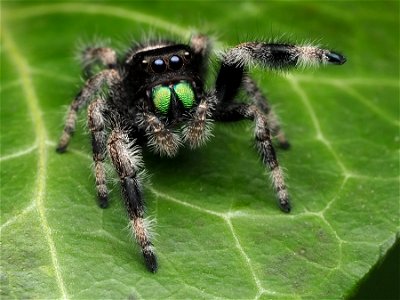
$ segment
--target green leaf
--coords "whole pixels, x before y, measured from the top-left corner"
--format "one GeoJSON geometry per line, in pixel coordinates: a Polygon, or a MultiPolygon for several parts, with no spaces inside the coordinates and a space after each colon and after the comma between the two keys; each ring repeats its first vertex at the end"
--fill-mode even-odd
{"type": "Polygon", "coordinates": [[[399,35],[398,2],[199,2],[125,2],[114,4],[87,2],[22,3],[2,2],[1,57],[1,289],[3,298],[129,298],[133,299],[196,298],[270,299],[275,298],[343,298],[351,293],[374,265],[384,257],[399,235],[399,35]],[[283,77],[256,68],[253,74],[276,108],[293,147],[288,151],[278,151],[280,163],[285,168],[294,210],[288,215],[279,211],[267,177],[251,144],[252,128],[250,123],[216,125],[212,141],[204,148],[194,151],[183,150],[176,159],[161,159],[146,153],[145,159],[152,184],[145,189],[149,217],[157,219],[155,247],[159,256],[160,268],[157,274],[149,274],[127,227],[127,217],[120,199],[119,186],[110,182],[112,206],[104,211],[96,206],[89,144],[86,129],[78,129],[67,154],[57,155],[54,148],[61,131],[65,108],[82,85],[79,66],[73,59],[76,41],[110,37],[111,45],[123,49],[131,38],[139,40],[143,32],[151,31],[158,35],[188,36],[193,29],[219,35],[218,48],[251,39],[268,39],[288,33],[288,40],[314,40],[344,52],[349,61],[343,66],[296,72],[283,77]]]}

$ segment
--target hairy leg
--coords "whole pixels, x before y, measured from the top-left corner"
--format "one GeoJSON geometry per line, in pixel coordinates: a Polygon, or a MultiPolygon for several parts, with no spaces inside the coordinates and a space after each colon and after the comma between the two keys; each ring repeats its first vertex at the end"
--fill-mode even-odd
{"type": "Polygon", "coordinates": [[[193,51],[194,55],[194,65],[198,66],[198,73],[199,71],[201,77],[204,78],[206,73],[207,67],[207,61],[209,54],[211,46],[210,40],[207,36],[200,34],[196,34],[191,37],[190,45],[193,51]]]}
{"type": "Polygon", "coordinates": [[[247,74],[243,79],[243,87],[246,92],[253,102],[253,104],[257,106],[266,116],[270,130],[271,130],[271,135],[277,139],[280,147],[284,149],[289,149],[290,145],[281,127],[277,117],[272,108],[269,104],[267,98],[263,94],[259,87],[257,85],[255,81],[247,74]]]}
{"type": "Polygon", "coordinates": [[[256,105],[240,104],[230,104],[223,108],[221,106],[214,114],[215,120],[224,122],[237,121],[245,119],[253,120],[255,125],[254,133],[255,143],[264,165],[270,169],[273,186],[276,192],[280,208],[285,212],[290,212],[291,208],[282,170],[279,165],[270,137],[270,131],[267,122],[267,118],[263,113],[256,105]]]}
{"type": "Polygon", "coordinates": [[[83,107],[91,102],[93,98],[98,95],[105,84],[110,87],[119,79],[119,73],[113,69],[105,70],[101,72],[87,80],[84,86],[75,98],[70,106],[65,123],[63,131],[56,149],[60,153],[65,152],[68,146],[70,139],[72,135],[75,130],[77,115],[78,111],[83,107]]]}
{"type": "Polygon", "coordinates": [[[111,69],[117,67],[117,56],[116,51],[112,49],[107,47],[86,47],[81,53],[81,62],[83,66],[83,72],[85,77],[88,78],[94,75],[94,69],[96,65],[100,65],[101,67],[111,69]]]}
{"type": "Polygon", "coordinates": [[[246,67],[256,64],[268,69],[275,69],[282,70],[297,67],[315,66],[321,64],[343,64],[347,60],[340,54],[329,50],[307,45],[303,46],[284,44],[274,44],[258,42],[248,42],[237,45],[225,53],[221,67],[216,80],[216,90],[218,99],[221,103],[232,102],[242,84],[242,80],[246,67]]]}
{"type": "Polygon", "coordinates": [[[93,155],[94,167],[96,183],[97,194],[100,207],[105,208],[108,206],[108,192],[106,184],[106,175],[104,163],[106,156],[107,140],[107,136],[105,124],[105,119],[103,114],[106,108],[105,100],[99,98],[90,104],[88,108],[88,126],[91,134],[91,138],[93,155]]]}
{"type": "Polygon", "coordinates": [[[148,225],[144,217],[144,202],[142,189],[139,176],[139,170],[142,166],[142,160],[140,151],[129,139],[126,133],[119,129],[114,129],[111,133],[108,142],[108,150],[114,166],[119,176],[121,184],[123,197],[130,221],[130,224],[136,240],[141,248],[147,268],[152,272],[156,272],[158,265],[157,260],[151,240],[148,225]]]}

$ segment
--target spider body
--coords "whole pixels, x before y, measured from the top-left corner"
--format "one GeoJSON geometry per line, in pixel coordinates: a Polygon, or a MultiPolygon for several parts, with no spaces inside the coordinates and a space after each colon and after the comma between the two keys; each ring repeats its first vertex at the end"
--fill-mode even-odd
{"type": "Polygon", "coordinates": [[[204,83],[208,65],[209,41],[204,35],[194,35],[188,44],[181,44],[170,41],[149,42],[131,48],[120,61],[114,50],[106,47],[87,47],[82,53],[84,73],[88,79],[83,87],[71,104],[57,150],[60,154],[66,150],[75,127],[77,112],[88,104],[88,125],[91,136],[97,192],[100,206],[104,208],[108,206],[108,194],[104,162],[109,156],[120,180],[122,195],[128,214],[132,230],[141,249],[148,269],[153,272],[157,271],[158,264],[144,214],[144,200],[140,178],[140,173],[144,166],[141,154],[142,148],[147,146],[158,155],[173,156],[177,154],[179,148],[186,145],[192,148],[202,146],[210,136],[213,121],[230,122],[246,119],[254,121],[254,140],[262,162],[269,170],[280,208],[285,212],[289,212],[291,208],[282,170],[279,166],[271,139],[275,136],[281,148],[287,148],[289,144],[278,122],[265,97],[247,72],[248,67],[254,63],[270,69],[284,69],[301,65],[326,63],[343,64],[346,59],[341,55],[332,51],[311,46],[300,46],[285,44],[271,44],[259,42],[249,42],[240,44],[226,52],[223,56],[214,87],[206,89],[204,83]],[[249,97],[249,103],[238,102],[236,96],[241,89],[249,97]],[[102,71],[94,73],[94,67],[99,64],[104,67],[102,71]]]}

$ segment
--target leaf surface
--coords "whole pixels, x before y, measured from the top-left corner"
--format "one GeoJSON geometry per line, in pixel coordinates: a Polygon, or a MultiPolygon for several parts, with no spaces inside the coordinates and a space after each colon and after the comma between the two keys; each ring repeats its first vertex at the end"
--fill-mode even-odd
{"type": "Polygon", "coordinates": [[[1,50],[1,181],[2,296],[9,298],[127,298],[137,299],[192,298],[272,299],[305,298],[339,298],[348,296],[394,243],[399,233],[399,42],[398,2],[387,2],[383,6],[378,2],[317,2],[234,2],[157,3],[142,2],[110,4],[78,3],[2,3],[1,50]],[[157,220],[155,244],[161,267],[157,274],[148,273],[127,228],[127,219],[120,197],[119,186],[110,181],[112,206],[104,211],[96,206],[94,180],[91,169],[90,146],[86,130],[78,129],[67,154],[57,155],[54,149],[61,130],[65,109],[82,84],[79,67],[72,56],[78,39],[111,38],[110,45],[123,50],[131,39],[139,40],[143,32],[151,31],[161,36],[171,33],[183,37],[188,36],[194,27],[199,32],[219,33],[218,48],[253,39],[268,39],[290,31],[289,40],[322,39],[321,43],[343,51],[349,59],[344,66],[294,72],[283,77],[256,68],[252,73],[275,107],[293,146],[289,151],[278,150],[279,161],[286,171],[293,207],[291,215],[281,213],[276,205],[273,192],[251,143],[252,127],[249,123],[215,125],[214,137],[205,148],[194,151],[183,150],[175,159],[160,159],[146,152],[145,159],[152,183],[145,190],[149,216],[157,220]]]}

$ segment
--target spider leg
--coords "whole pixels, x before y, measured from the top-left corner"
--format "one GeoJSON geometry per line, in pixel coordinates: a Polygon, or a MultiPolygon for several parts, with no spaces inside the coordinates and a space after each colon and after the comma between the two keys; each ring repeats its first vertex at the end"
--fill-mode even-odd
{"type": "Polygon", "coordinates": [[[205,57],[209,54],[210,48],[210,41],[206,35],[200,34],[196,34],[192,36],[190,41],[190,45],[196,55],[197,54],[201,56],[201,57],[205,57]]]}
{"type": "Polygon", "coordinates": [[[266,117],[260,109],[255,104],[239,104],[233,103],[228,105],[225,107],[221,107],[214,112],[214,119],[218,121],[230,122],[231,121],[237,121],[245,119],[253,120],[255,124],[255,128],[254,133],[256,145],[261,157],[263,163],[270,169],[272,182],[277,195],[280,208],[285,212],[290,212],[291,208],[289,197],[284,180],[283,174],[276,157],[275,151],[271,142],[270,133],[266,117]]]}
{"type": "Polygon", "coordinates": [[[114,129],[111,133],[108,143],[108,150],[114,166],[120,178],[123,196],[130,221],[131,228],[137,241],[141,248],[147,268],[152,272],[157,271],[157,259],[150,238],[148,225],[144,217],[144,202],[141,184],[138,174],[139,170],[142,166],[142,159],[140,149],[132,144],[135,142],[130,142],[127,134],[120,129],[114,129]]]}
{"type": "Polygon", "coordinates": [[[147,144],[154,152],[158,153],[162,156],[165,155],[171,157],[175,156],[181,143],[180,137],[175,133],[169,129],[165,127],[164,123],[156,116],[152,113],[148,111],[140,112],[138,116],[139,121],[138,123],[140,128],[143,128],[146,134],[147,138],[147,144]]]}
{"type": "Polygon", "coordinates": [[[207,65],[206,61],[209,55],[211,44],[209,39],[206,35],[200,34],[196,34],[191,37],[190,44],[191,47],[194,55],[193,59],[194,63],[192,64],[198,66],[198,71],[202,79],[203,77],[204,79],[207,69],[207,65]]]}
{"type": "Polygon", "coordinates": [[[91,103],[88,108],[88,125],[91,135],[92,149],[93,153],[94,167],[96,182],[96,186],[99,204],[101,208],[106,208],[108,205],[108,192],[106,184],[106,175],[104,163],[106,156],[107,134],[106,135],[105,120],[103,114],[106,108],[105,102],[102,98],[98,98],[98,99],[91,103]]]}
{"type": "Polygon", "coordinates": [[[231,102],[236,95],[241,86],[245,68],[247,66],[257,64],[265,68],[282,70],[295,67],[299,67],[315,66],[321,64],[335,64],[339,65],[346,62],[345,57],[338,53],[329,50],[307,45],[303,46],[284,44],[272,44],[260,42],[246,42],[238,45],[230,50],[224,55],[222,64],[216,80],[216,85],[217,97],[221,103],[231,102]]]}
{"type": "Polygon", "coordinates": [[[83,66],[83,73],[86,79],[94,75],[94,67],[98,64],[105,67],[109,69],[115,68],[117,65],[117,56],[116,52],[112,48],[104,47],[86,47],[81,53],[81,62],[83,66]]]}
{"type": "Polygon", "coordinates": [[[68,146],[70,139],[72,135],[75,130],[77,115],[78,111],[83,107],[89,103],[101,90],[106,83],[110,88],[116,80],[120,77],[119,73],[114,69],[104,70],[96,75],[87,80],[82,90],[78,94],[75,98],[70,106],[65,123],[63,131],[56,149],[60,153],[65,152],[68,146]]]}
{"type": "Polygon", "coordinates": [[[203,98],[200,102],[192,116],[191,120],[187,122],[182,131],[183,135],[183,141],[188,144],[193,149],[203,145],[208,139],[211,135],[211,128],[212,124],[211,115],[216,103],[216,98],[214,94],[210,93],[203,98]]]}
{"type": "Polygon", "coordinates": [[[245,75],[243,79],[243,87],[246,92],[252,100],[254,105],[256,105],[266,116],[270,130],[271,130],[271,135],[277,139],[280,147],[284,149],[289,149],[290,145],[281,127],[277,117],[272,108],[269,104],[266,97],[265,97],[256,83],[249,75],[245,75]]]}

